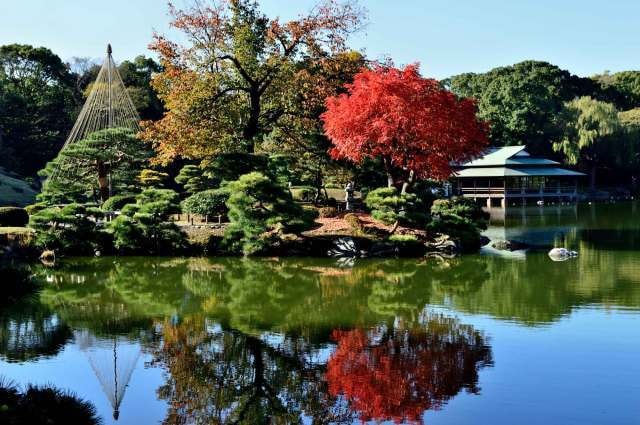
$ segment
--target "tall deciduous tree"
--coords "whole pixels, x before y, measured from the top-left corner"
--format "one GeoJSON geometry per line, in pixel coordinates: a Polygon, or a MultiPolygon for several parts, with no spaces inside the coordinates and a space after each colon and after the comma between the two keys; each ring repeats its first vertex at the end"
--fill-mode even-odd
{"type": "Polygon", "coordinates": [[[630,109],[640,107],[640,71],[624,71],[612,74],[607,72],[591,77],[596,81],[606,90],[612,91],[616,95],[614,99],[617,107],[621,109],[630,109]]]}
{"type": "Polygon", "coordinates": [[[466,73],[449,78],[445,83],[456,95],[478,99],[478,117],[491,123],[490,136],[492,144],[497,146],[526,144],[531,152],[540,155],[548,155],[552,153],[551,140],[558,137],[557,128],[554,124],[555,117],[562,109],[564,103],[578,96],[588,95],[603,100],[608,98],[608,94],[603,92],[599,84],[591,79],[578,77],[565,70],[546,62],[528,60],[509,66],[496,68],[482,74],[466,73]]]}
{"type": "Polygon", "coordinates": [[[46,48],[37,48],[27,45],[13,44],[0,47],[0,166],[27,176],[33,176],[57,153],[73,123],[73,114],[78,104],[74,77],[60,58],[46,48]]]}
{"type": "Polygon", "coordinates": [[[352,82],[354,76],[367,64],[364,56],[355,50],[306,61],[299,65],[300,69],[294,82],[297,86],[293,89],[298,93],[299,109],[283,117],[277,130],[272,132],[267,142],[263,144],[263,150],[286,155],[290,160],[290,169],[300,178],[301,182],[312,185],[316,188],[316,201],[321,199],[325,176],[339,174],[344,165],[332,160],[328,152],[332,144],[324,134],[320,117],[326,109],[325,102],[326,98],[346,92],[345,85],[352,82]]]}
{"type": "Polygon", "coordinates": [[[474,100],[457,98],[454,94],[441,88],[437,80],[422,78],[416,65],[411,65],[401,69],[382,67],[361,71],[347,87],[348,93],[327,99],[327,110],[322,116],[325,132],[333,144],[331,151],[333,157],[359,163],[368,158],[378,158],[383,161],[388,177],[388,187],[402,184],[402,194],[407,191],[416,178],[428,178],[445,179],[451,175],[451,163],[470,159],[480,153],[487,143],[485,124],[476,119],[476,106],[474,100]]]}
{"type": "Polygon", "coordinates": [[[566,103],[559,117],[559,125],[561,129],[561,138],[553,143],[554,150],[563,154],[569,164],[580,164],[588,168],[590,175],[590,185],[593,190],[595,186],[596,170],[604,150],[611,150],[616,148],[615,144],[603,144],[607,137],[613,135],[620,127],[618,112],[614,105],[585,96],[566,103]]]}
{"type": "Polygon", "coordinates": [[[345,51],[345,37],[357,28],[361,21],[361,12],[354,3],[323,0],[309,14],[288,22],[268,18],[258,10],[257,2],[249,0],[213,0],[207,4],[197,2],[189,10],[179,10],[172,6],[173,26],[183,32],[187,41],[184,46],[157,34],[151,48],[159,53],[164,71],[153,79],[153,85],[169,111],[160,121],[145,124],[144,138],[154,143],[160,161],[167,162],[177,156],[192,158],[206,158],[221,152],[236,151],[253,152],[262,138],[273,131],[284,117],[299,109],[298,94],[293,90],[298,73],[297,65],[329,53],[345,51]]]}

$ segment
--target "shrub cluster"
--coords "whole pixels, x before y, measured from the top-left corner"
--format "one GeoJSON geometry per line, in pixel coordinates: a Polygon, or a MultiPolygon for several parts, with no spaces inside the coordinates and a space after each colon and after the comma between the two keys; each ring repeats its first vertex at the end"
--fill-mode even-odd
{"type": "Polygon", "coordinates": [[[112,234],[114,247],[118,252],[128,254],[143,252],[149,254],[174,254],[187,248],[186,235],[173,223],[168,221],[171,214],[179,212],[178,202],[179,198],[177,193],[168,189],[149,188],[140,193],[136,198],[136,202],[124,206],[121,211],[121,215],[111,222],[108,227],[108,231],[112,234]]]}
{"type": "Polygon", "coordinates": [[[228,198],[228,192],[224,189],[212,189],[203,191],[197,192],[182,201],[181,206],[183,212],[194,214],[198,214],[209,217],[227,214],[226,202],[228,198]]]}
{"type": "Polygon", "coordinates": [[[388,225],[393,225],[398,224],[406,226],[424,228],[430,219],[426,206],[416,194],[410,193],[399,193],[396,188],[385,188],[378,188],[368,193],[365,202],[366,206],[370,209],[373,217],[388,225]]]}
{"type": "Polygon", "coordinates": [[[455,197],[450,199],[440,199],[435,201],[432,206],[431,210],[433,221],[430,226],[430,230],[447,234],[457,241],[462,251],[467,252],[475,251],[480,248],[481,243],[481,239],[480,235],[482,230],[486,229],[487,223],[489,216],[471,199],[460,197],[455,197]]]}
{"type": "Polygon", "coordinates": [[[99,220],[104,216],[100,208],[77,204],[70,204],[63,207],[52,207],[41,210],[30,217],[29,225],[36,230],[35,246],[41,249],[54,250],[62,254],[81,255],[92,255],[95,251],[108,247],[108,237],[102,229],[99,220]]]}
{"type": "Polygon", "coordinates": [[[53,250],[62,255],[91,255],[98,251],[109,252],[114,250],[124,254],[171,254],[179,252],[186,248],[186,237],[175,224],[169,221],[169,215],[178,212],[178,194],[171,190],[151,188],[145,190],[134,198],[121,197],[114,200],[111,208],[121,207],[121,214],[111,222],[105,224],[103,211],[98,207],[79,204],[72,204],[62,207],[53,207],[42,210],[31,216],[30,226],[36,230],[35,246],[41,249],[53,250]]]}
{"type": "Polygon", "coordinates": [[[15,384],[3,378],[0,382],[0,423],[7,424],[66,424],[93,425],[101,423],[95,408],[90,402],[83,400],[72,393],[49,386],[40,387],[29,385],[21,392],[15,384]]]}
{"type": "Polygon", "coordinates": [[[298,233],[311,227],[315,216],[314,211],[304,209],[293,201],[285,189],[260,172],[253,172],[241,176],[238,180],[225,184],[225,189],[228,193],[226,204],[229,210],[228,214],[230,223],[225,232],[224,242],[230,250],[248,255],[262,253],[268,247],[278,243],[284,233],[298,233]]]}
{"type": "Polygon", "coordinates": [[[349,226],[352,232],[356,236],[360,236],[364,234],[365,230],[361,220],[356,214],[350,213],[344,216],[345,221],[349,226]]]}

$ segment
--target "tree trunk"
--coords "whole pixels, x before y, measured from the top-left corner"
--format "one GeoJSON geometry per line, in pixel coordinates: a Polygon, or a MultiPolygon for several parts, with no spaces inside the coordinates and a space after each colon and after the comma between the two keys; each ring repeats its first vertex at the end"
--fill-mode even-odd
{"type": "Polygon", "coordinates": [[[99,161],[97,162],[98,180],[99,190],[101,202],[103,203],[110,197],[109,182],[108,167],[104,162],[99,161]]]}
{"type": "Polygon", "coordinates": [[[257,88],[250,91],[250,99],[249,118],[243,132],[244,141],[249,144],[250,152],[253,153],[255,149],[255,139],[259,131],[259,118],[261,113],[260,96],[259,90],[257,88]]]}
{"type": "Polygon", "coordinates": [[[315,183],[316,194],[314,200],[314,205],[317,206],[319,205],[322,194],[323,185],[322,182],[322,178],[319,168],[316,173],[314,184],[315,183]]]}
{"type": "Polygon", "coordinates": [[[390,235],[395,233],[395,232],[399,226],[399,221],[396,220],[396,221],[393,225],[389,232],[390,234],[390,235]]]}
{"type": "Polygon", "coordinates": [[[384,166],[387,177],[387,180],[388,188],[392,188],[395,187],[395,182],[393,177],[392,170],[391,162],[388,158],[384,158],[383,161],[384,166]]]}
{"type": "Polygon", "coordinates": [[[411,186],[412,186],[414,182],[415,176],[414,170],[410,170],[409,175],[407,179],[403,184],[401,192],[401,194],[406,194],[411,186]]]}

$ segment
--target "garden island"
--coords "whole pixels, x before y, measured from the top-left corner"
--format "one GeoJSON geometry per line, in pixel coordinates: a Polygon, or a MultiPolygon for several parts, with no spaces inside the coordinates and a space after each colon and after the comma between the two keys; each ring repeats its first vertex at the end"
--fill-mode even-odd
{"type": "Polygon", "coordinates": [[[464,73],[444,79],[428,78],[417,62],[397,65],[391,57],[371,57],[351,42],[369,23],[368,11],[355,1],[322,0],[296,18],[282,19],[266,13],[262,2],[249,0],[208,0],[169,4],[170,31],[153,33],[148,56],[117,62],[120,46],[104,41],[103,59],[74,58],[67,63],[47,48],[15,43],[0,46],[0,274],[5,295],[0,302],[0,423],[138,423],[197,424],[222,423],[471,423],[479,417],[485,423],[631,423],[638,400],[637,332],[640,305],[640,244],[635,197],[640,166],[640,70],[580,77],[547,62],[529,60],[479,73],[464,73]],[[548,257],[550,248],[565,249],[565,258],[548,257]],[[549,407],[527,416],[532,405],[549,407]]]}

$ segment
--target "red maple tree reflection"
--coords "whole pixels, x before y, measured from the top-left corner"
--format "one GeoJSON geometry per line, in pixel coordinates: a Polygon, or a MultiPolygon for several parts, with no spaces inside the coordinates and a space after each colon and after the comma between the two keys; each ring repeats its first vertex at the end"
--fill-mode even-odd
{"type": "Polygon", "coordinates": [[[491,352],[482,335],[470,326],[460,324],[454,319],[439,316],[431,319],[426,327],[418,329],[397,329],[382,327],[366,332],[360,329],[348,331],[334,331],[332,335],[339,345],[328,361],[326,375],[331,395],[336,396],[343,395],[352,409],[358,411],[362,421],[383,420],[418,422],[424,411],[439,408],[464,388],[473,394],[479,391],[477,384],[479,368],[491,364],[491,352]]]}

